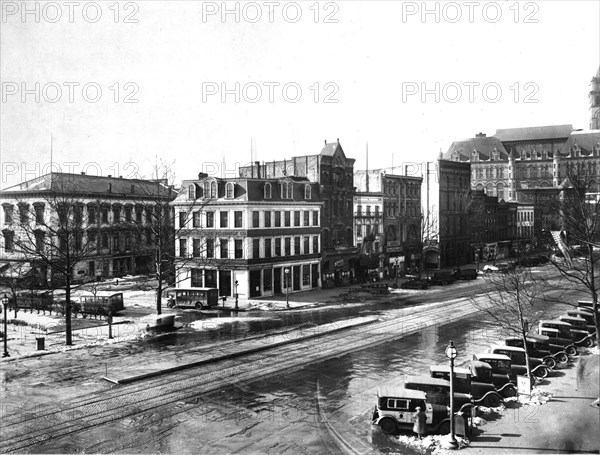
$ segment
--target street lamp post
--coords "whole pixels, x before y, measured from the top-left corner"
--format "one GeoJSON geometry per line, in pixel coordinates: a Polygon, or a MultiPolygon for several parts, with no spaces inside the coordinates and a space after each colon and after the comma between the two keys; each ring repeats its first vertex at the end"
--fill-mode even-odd
{"type": "Polygon", "coordinates": [[[239,284],[237,280],[234,282],[235,290],[235,311],[238,311],[238,284],[239,284]]]}
{"type": "Polygon", "coordinates": [[[458,444],[455,436],[454,413],[454,360],[457,356],[457,351],[454,346],[453,341],[450,341],[445,351],[446,356],[450,359],[450,426],[450,448],[454,449],[458,448],[458,444]]]}
{"type": "Polygon", "coordinates": [[[396,288],[398,287],[398,283],[399,265],[399,259],[397,256],[395,259],[396,273],[395,281],[395,286],[396,288]]]}
{"type": "Polygon", "coordinates": [[[285,276],[286,296],[286,307],[289,308],[289,275],[290,271],[289,268],[285,268],[284,271],[285,276]]]}
{"type": "Polygon", "coordinates": [[[4,322],[4,353],[3,351],[2,357],[10,357],[10,356],[7,349],[7,339],[8,335],[7,330],[7,309],[9,300],[6,293],[4,295],[2,299],[3,310],[4,322]]]}

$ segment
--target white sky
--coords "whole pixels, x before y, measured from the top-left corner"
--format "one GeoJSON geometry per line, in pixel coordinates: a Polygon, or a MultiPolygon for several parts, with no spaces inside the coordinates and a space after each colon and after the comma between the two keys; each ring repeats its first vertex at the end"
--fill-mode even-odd
{"type": "Polygon", "coordinates": [[[339,139],[347,155],[357,159],[355,169],[365,169],[365,147],[369,143],[369,169],[394,164],[435,160],[441,148],[445,152],[452,141],[482,131],[490,135],[498,128],[572,123],[575,128],[589,128],[588,84],[600,65],[600,10],[598,1],[478,2],[427,2],[427,8],[440,11],[422,18],[423,2],[368,1],[298,2],[302,17],[294,24],[295,4],[277,2],[271,24],[268,3],[239,4],[241,18],[221,17],[222,2],[174,1],[98,2],[76,2],[70,23],[68,2],[27,2],[27,7],[40,13],[21,16],[25,3],[2,1],[0,77],[2,81],[1,132],[2,188],[42,173],[50,161],[50,138],[53,134],[54,162],[78,172],[149,176],[155,159],[174,161],[177,179],[193,178],[200,170],[214,170],[224,161],[231,177],[237,164],[249,163],[252,137],[256,145],[256,159],[265,161],[320,152],[324,140],[339,139]],[[253,83],[264,87],[261,99],[255,103],[229,95],[223,104],[220,94],[203,96],[203,82],[234,89],[236,81],[254,98],[253,83]],[[298,84],[303,92],[297,104],[284,100],[281,88],[288,83],[298,84]],[[91,82],[103,90],[98,103],[85,101],[81,88],[91,82]],[[437,82],[441,98],[436,102],[433,92],[422,102],[420,94],[406,94],[407,88],[420,90],[422,84],[433,91],[437,82]],[[31,93],[21,100],[23,87],[34,90],[39,82],[39,103],[31,93]],[[122,99],[137,87],[136,103],[125,103],[122,99]],[[273,103],[269,103],[268,82],[276,83],[273,103]],[[333,86],[338,103],[324,103],[333,86]],[[68,82],[76,83],[73,102],[69,102],[68,82]],[[503,90],[499,100],[493,104],[494,86],[503,90]],[[477,83],[470,103],[467,83],[477,83]],[[115,83],[120,83],[119,100],[114,103],[115,83]],[[320,87],[318,102],[313,99],[315,83],[320,87]],[[259,6],[263,18],[251,24],[259,6]],[[128,13],[138,23],[123,23],[128,13]],[[455,94],[456,83],[464,89],[460,97],[455,94]],[[481,86],[490,84],[485,101],[481,86]],[[338,23],[324,23],[328,13],[338,23]],[[202,18],[204,13],[217,9],[217,14],[202,18]],[[54,89],[57,85],[63,88],[59,97],[54,89]],[[462,18],[451,24],[459,10],[462,18]],[[538,103],[525,102],[527,94],[538,103]],[[114,20],[115,9],[120,13],[117,24],[114,20]],[[315,24],[314,11],[321,12],[315,24]],[[99,21],[91,22],[99,11],[99,21]]]}

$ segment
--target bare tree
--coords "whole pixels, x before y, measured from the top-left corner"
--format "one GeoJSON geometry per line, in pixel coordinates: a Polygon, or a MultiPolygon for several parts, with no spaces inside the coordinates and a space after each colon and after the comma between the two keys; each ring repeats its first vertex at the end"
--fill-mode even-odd
{"type": "Polygon", "coordinates": [[[486,298],[472,298],[474,306],[489,316],[492,324],[502,329],[503,332],[521,339],[525,353],[527,373],[530,378],[532,374],[530,362],[530,356],[526,340],[532,328],[543,318],[544,312],[539,305],[535,307],[535,302],[544,299],[543,293],[546,281],[531,273],[531,269],[524,267],[517,267],[507,270],[503,273],[490,273],[484,278],[488,283],[487,290],[484,294],[486,298]]]}
{"type": "Polygon", "coordinates": [[[594,177],[581,169],[567,168],[567,175],[560,198],[555,209],[558,214],[561,230],[566,233],[566,243],[557,231],[553,232],[556,241],[564,256],[564,261],[551,255],[551,262],[561,275],[577,288],[586,290],[591,297],[594,319],[596,342],[600,343],[600,323],[598,313],[598,297],[597,270],[600,257],[600,202],[594,177]],[[568,243],[572,246],[578,245],[577,249],[569,248],[568,243]]]}
{"type": "Polygon", "coordinates": [[[57,283],[64,285],[65,291],[65,304],[64,309],[65,319],[66,345],[72,345],[72,330],[71,319],[72,315],[71,292],[76,270],[76,265],[96,253],[96,239],[86,236],[83,227],[83,204],[78,196],[84,191],[78,179],[71,179],[68,174],[50,174],[50,189],[44,192],[40,202],[31,204],[25,199],[18,201],[18,222],[13,241],[15,252],[32,263],[41,263],[50,274],[50,282],[52,286],[57,283]]]}
{"type": "Polygon", "coordinates": [[[4,269],[0,275],[0,284],[8,288],[14,311],[14,316],[16,319],[18,314],[20,291],[33,288],[35,279],[29,274],[31,267],[27,262],[14,262],[4,269]]]}

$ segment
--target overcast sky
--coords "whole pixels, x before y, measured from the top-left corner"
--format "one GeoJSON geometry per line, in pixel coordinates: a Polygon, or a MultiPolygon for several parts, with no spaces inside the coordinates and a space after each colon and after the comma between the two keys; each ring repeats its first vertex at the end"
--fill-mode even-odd
{"type": "Polygon", "coordinates": [[[576,128],[589,128],[588,84],[600,64],[600,10],[598,1],[488,2],[426,2],[427,15],[422,2],[227,2],[230,13],[223,16],[223,2],[180,1],[90,2],[2,2],[1,30],[1,134],[2,188],[47,171],[53,136],[53,162],[76,172],[149,176],[154,160],[174,161],[177,179],[192,178],[204,169],[222,176],[224,159],[229,177],[234,174],[236,165],[249,163],[252,139],[255,144],[255,159],[265,161],[320,152],[324,140],[339,139],[347,155],[357,159],[355,169],[365,169],[366,143],[369,148],[369,168],[435,160],[441,148],[445,152],[454,139],[469,137],[480,131],[491,135],[499,128],[571,123],[576,128]]]}

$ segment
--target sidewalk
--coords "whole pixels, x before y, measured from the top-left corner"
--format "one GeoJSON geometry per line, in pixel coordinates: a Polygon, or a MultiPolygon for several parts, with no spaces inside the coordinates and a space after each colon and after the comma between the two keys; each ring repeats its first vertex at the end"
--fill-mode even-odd
{"type": "Polygon", "coordinates": [[[470,446],[460,452],[466,455],[493,454],[558,453],[599,453],[600,445],[600,408],[591,405],[600,395],[599,372],[599,354],[583,354],[571,368],[558,370],[557,374],[548,377],[547,384],[540,385],[540,390],[550,392],[553,396],[546,404],[535,406],[507,407],[500,418],[488,422],[475,431],[477,435],[472,438],[470,446]]]}

